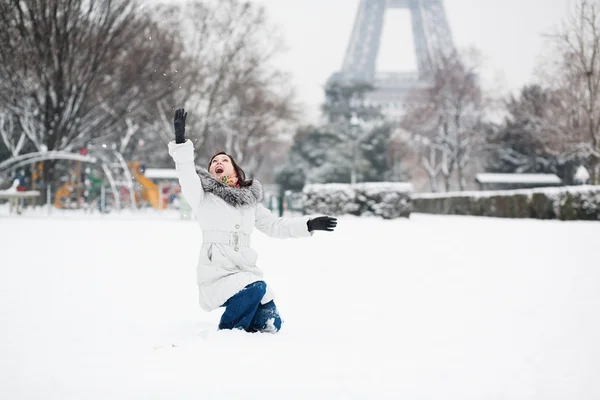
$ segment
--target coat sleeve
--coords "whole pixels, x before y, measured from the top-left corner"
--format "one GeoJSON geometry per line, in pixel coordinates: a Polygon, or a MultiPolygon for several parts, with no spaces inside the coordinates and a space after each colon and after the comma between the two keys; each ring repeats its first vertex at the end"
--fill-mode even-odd
{"type": "Polygon", "coordinates": [[[188,139],[185,143],[177,144],[173,141],[168,144],[169,153],[176,164],[176,171],[184,199],[189,203],[194,214],[198,215],[198,210],[204,199],[204,191],[199,177],[195,169],[194,156],[194,147],[192,142],[188,139]]]}
{"type": "Polygon", "coordinates": [[[272,214],[271,211],[259,203],[256,207],[256,211],[255,224],[256,228],[270,237],[283,239],[288,238],[292,238],[309,237],[313,235],[308,230],[307,222],[309,218],[308,216],[303,217],[287,218],[277,217],[272,214]]]}

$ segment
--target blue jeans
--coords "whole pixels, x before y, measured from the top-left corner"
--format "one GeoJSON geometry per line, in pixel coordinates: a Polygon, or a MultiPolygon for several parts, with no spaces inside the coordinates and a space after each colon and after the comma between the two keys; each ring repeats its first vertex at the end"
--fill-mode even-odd
{"type": "Polygon", "coordinates": [[[225,310],[221,318],[219,329],[242,329],[248,332],[276,332],[280,330],[282,322],[274,302],[271,301],[265,304],[260,303],[266,291],[266,283],[262,281],[258,281],[247,286],[224,303],[225,310]]]}

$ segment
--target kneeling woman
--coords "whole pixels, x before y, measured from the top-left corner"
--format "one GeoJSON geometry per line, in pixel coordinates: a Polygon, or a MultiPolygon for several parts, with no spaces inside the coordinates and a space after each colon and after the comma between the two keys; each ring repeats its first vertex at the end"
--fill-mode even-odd
{"type": "Polygon", "coordinates": [[[223,152],[217,153],[209,162],[208,171],[201,168],[197,174],[194,161],[194,147],[191,141],[185,139],[185,123],[187,115],[182,108],[174,113],[175,141],[168,144],[169,153],[175,161],[177,173],[183,196],[190,205],[202,230],[203,242],[197,268],[197,277],[200,305],[206,312],[225,306],[218,329],[242,329],[249,332],[277,332],[281,327],[281,319],[276,308],[272,289],[264,282],[262,271],[256,266],[257,254],[250,246],[251,233],[255,227],[269,236],[277,238],[291,238],[310,237],[315,230],[332,231],[337,223],[336,218],[322,217],[311,219],[307,217],[291,218],[277,218],[260,203],[262,199],[262,187],[257,180],[246,180],[244,172],[235,162],[232,157],[223,152]]]}

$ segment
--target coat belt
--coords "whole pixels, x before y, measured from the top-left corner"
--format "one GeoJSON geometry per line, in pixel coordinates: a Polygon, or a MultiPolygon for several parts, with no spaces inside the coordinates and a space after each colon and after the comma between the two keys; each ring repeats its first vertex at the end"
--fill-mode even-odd
{"type": "Polygon", "coordinates": [[[250,235],[242,232],[213,231],[202,231],[203,243],[214,243],[227,245],[237,247],[250,247],[250,235]]]}

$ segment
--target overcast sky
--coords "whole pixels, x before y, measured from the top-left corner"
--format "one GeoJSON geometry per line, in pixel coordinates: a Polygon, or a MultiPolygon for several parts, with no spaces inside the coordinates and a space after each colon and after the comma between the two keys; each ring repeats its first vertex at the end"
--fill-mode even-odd
{"type": "MultiPolygon", "coordinates": [[[[485,55],[484,78],[486,87],[499,86],[515,89],[530,81],[543,47],[542,33],[551,31],[567,13],[572,0],[444,0],[446,12],[456,45],[460,48],[475,46],[485,55]]],[[[279,64],[294,74],[294,82],[300,99],[308,106],[310,118],[314,118],[323,97],[322,86],[332,72],[340,69],[352,27],[359,0],[251,0],[265,6],[272,22],[278,26],[285,39],[288,49],[287,53],[280,58],[279,64]]],[[[378,70],[405,70],[414,68],[415,59],[410,28],[409,12],[405,10],[391,10],[386,17],[378,62],[378,70]]]]}

